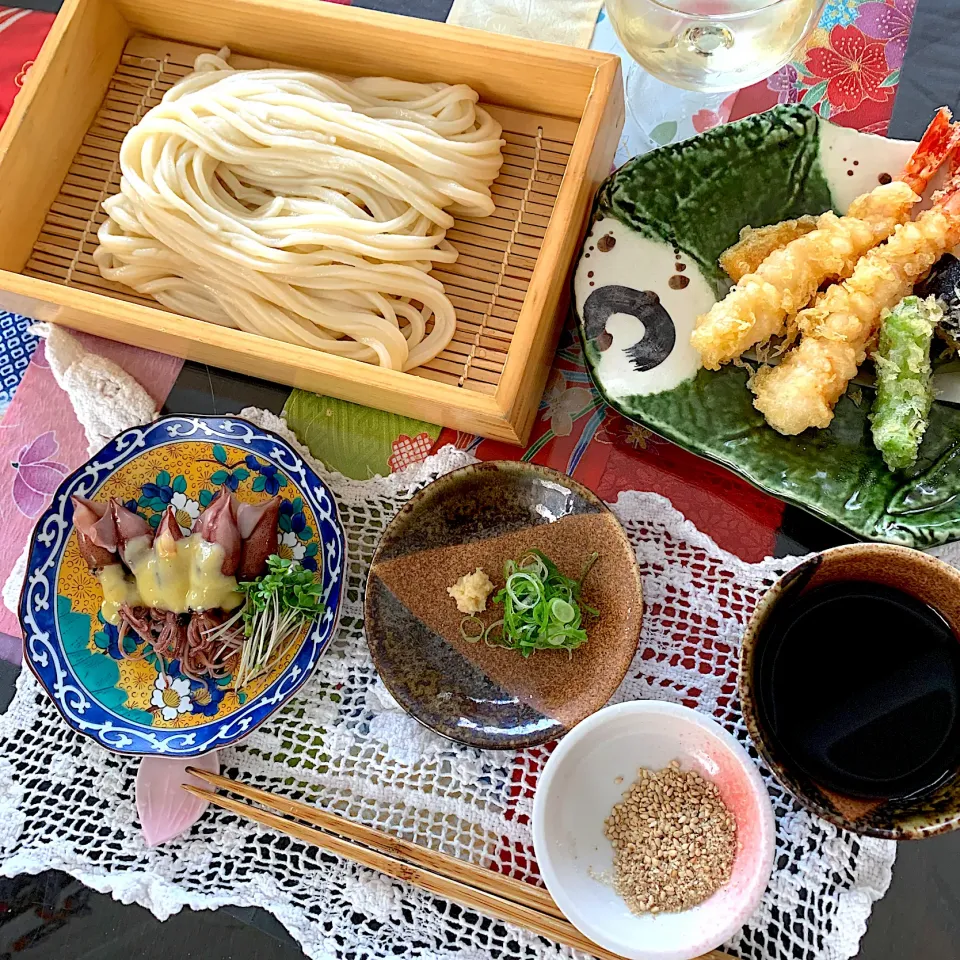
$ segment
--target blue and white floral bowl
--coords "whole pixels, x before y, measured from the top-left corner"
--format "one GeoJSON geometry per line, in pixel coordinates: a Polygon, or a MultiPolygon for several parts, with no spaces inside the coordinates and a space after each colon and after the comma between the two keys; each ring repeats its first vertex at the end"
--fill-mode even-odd
{"type": "Polygon", "coordinates": [[[277,710],[306,682],[337,629],[345,586],[345,538],[336,503],[328,487],[282,437],[237,418],[172,416],[123,432],[63,482],[34,530],[20,607],[25,660],[69,725],[112,751],[124,754],[193,757],[237,743],[277,710]],[[231,678],[195,680],[181,674],[178,661],[164,662],[151,651],[138,651],[132,636],[120,640],[117,629],[100,617],[101,587],[81,557],[73,520],[72,494],[100,500],[118,497],[155,527],[168,506],[173,506],[184,533],[223,486],[242,501],[254,503],[280,495],[279,553],[322,575],[326,613],[303,630],[300,641],[268,674],[234,691],[231,678]]]}

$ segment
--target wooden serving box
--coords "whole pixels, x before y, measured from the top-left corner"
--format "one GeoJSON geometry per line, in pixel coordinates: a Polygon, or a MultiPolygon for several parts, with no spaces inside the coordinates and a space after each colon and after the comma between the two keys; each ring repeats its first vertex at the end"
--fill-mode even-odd
{"type": "Polygon", "coordinates": [[[527,439],[540,401],[568,299],[569,274],[596,187],[609,171],[624,118],[620,63],[616,56],[506,37],[310,0],[66,0],[0,135],[0,307],[87,332],[519,444],[527,439]],[[491,218],[458,220],[447,236],[461,254],[457,263],[434,270],[457,309],[458,331],[450,347],[428,365],[411,372],[392,371],[178,315],[122,286],[102,280],[93,260],[103,200],[119,190],[119,147],[124,135],[173,83],[190,71],[198,52],[229,46],[235,66],[292,65],[343,75],[386,75],[408,80],[468,83],[504,127],[505,163],[493,189],[498,208],[491,218]]]}

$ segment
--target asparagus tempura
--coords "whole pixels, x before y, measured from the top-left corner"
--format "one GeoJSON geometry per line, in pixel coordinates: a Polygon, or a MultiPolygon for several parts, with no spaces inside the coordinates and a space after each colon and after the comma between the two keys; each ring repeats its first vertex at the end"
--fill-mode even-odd
{"type": "Polygon", "coordinates": [[[882,318],[878,348],[874,358],[877,375],[877,394],[870,417],[874,442],[891,471],[906,469],[916,461],[932,401],[930,350],[934,330],[944,312],[933,296],[925,300],[910,295],[882,318]]]}

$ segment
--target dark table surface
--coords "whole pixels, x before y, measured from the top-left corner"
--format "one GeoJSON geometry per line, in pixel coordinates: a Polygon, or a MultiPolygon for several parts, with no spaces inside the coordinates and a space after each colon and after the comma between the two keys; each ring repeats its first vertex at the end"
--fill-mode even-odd
{"type": "MultiPolygon", "coordinates": [[[[0,960],[168,960],[298,960],[304,954],[275,918],[261,910],[233,908],[201,913],[185,910],[161,924],[142,907],[123,905],[61,873],[49,871],[39,875],[0,880],[0,960]]],[[[960,956],[960,832],[918,843],[901,843],[889,892],[875,907],[858,955],[859,960],[958,960],[960,956]]],[[[960,20],[960,0],[919,0],[889,133],[895,137],[917,139],[934,109],[946,103],[960,113],[960,69],[955,26],[960,20]]],[[[279,412],[289,393],[288,389],[188,362],[169,397],[165,412],[230,414],[252,404],[279,412]]],[[[778,552],[784,555],[832,546],[844,539],[838,532],[804,513],[787,508],[778,540],[778,552]]],[[[353,5],[444,21],[452,0],[353,0],[353,5]]],[[[0,660],[0,712],[11,698],[18,668],[0,660]]],[[[19,6],[56,11],[60,0],[20,0],[19,6]]]]}

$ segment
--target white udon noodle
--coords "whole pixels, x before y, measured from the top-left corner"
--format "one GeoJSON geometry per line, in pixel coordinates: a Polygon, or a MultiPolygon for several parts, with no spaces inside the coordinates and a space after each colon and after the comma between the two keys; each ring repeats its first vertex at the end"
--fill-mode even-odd
{"type": "Polygon", "coordinates": [[[95,260],[104,278],[126,285],[183,315],[403,371],[427,363],[447,346],[455,332],[455,311],[440,282],[427,274],[433,263],[453,263],[458,254],[444,238],[456,215],[483,217],[495,210],[489,188],[502,164],[500,126],[477,104],[478,94],[466,85],[418,84],[380,77],[341,81],[313,72],[285,69],[235,70],[227,64],[227,50],[197,57],[195,71],[176,84],[125,136],[120,153],[121,191],[102,204],[109,218],[101,225],[95,260]]]}

